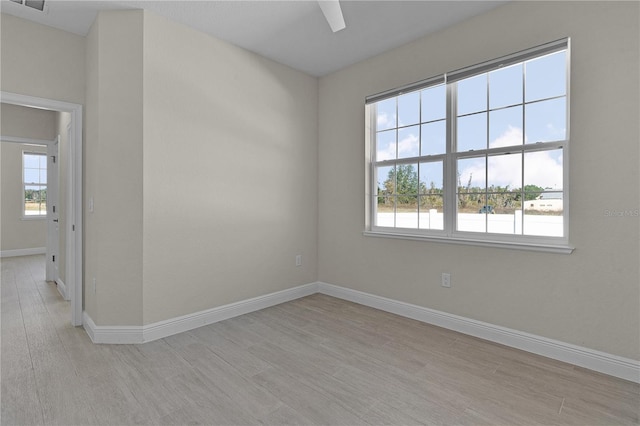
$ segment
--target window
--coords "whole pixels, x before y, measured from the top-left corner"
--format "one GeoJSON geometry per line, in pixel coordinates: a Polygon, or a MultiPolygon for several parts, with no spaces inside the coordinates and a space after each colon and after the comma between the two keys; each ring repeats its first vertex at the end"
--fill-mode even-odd
{"type": "Polygon", "coordinates": [[[568,251],[568,218],[567,191],[569,132],[568,126],[569,86],[568,82],[569,40],[564,39],[367,98],[368,122],[368,195],[367,234],[443,239],[459,242],[506,244],[568,251]]]}
{"type": "Polygon", "coordinates": [[[27,152],[23,152],[23,217],[31,217],[46,216],[47,184],[47,155],[42,153],[27,152]]]}

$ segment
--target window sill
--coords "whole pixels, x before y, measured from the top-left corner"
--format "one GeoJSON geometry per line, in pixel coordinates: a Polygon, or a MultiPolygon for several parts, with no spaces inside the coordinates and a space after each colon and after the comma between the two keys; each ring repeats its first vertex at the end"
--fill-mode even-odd
{"type": "Polygon", "coordinates": [[[21,220],[25,221],[29,221],[46,220],[48,216],[44,215],[33,215],[31,216],[23,216],[22,215],[21,220]]]}
{"type": "Polygon", "coordinates": [[[531,251],[565,254],[571,254],[575,248],[569,245],[559,245],[524,242],[513,242],[489,240],[480,240],[420,235],[407,233],[375,231],[363,231],[363,235],[369,237],[400,239],[430,242],[476,246],[531,251]]]}

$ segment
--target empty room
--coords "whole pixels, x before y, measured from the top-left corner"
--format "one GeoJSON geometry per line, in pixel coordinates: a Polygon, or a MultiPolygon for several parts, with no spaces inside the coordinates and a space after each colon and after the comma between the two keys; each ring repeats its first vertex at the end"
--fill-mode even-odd
{"type": "Polygon", "coordinates": [[[636,1],[124,1],[0,0],[1,226],[1,425],[265,424],[372,425],[639,425],[640,416],[640,3],[636,1]]]}

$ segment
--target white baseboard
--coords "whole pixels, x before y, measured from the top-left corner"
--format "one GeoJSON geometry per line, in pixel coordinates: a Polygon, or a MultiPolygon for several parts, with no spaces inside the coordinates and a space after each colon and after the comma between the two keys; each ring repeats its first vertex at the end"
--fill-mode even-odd
{"type": "Polygon", "coordinates": [[[13,257],[33,255],[46,254],[46,247],[39,247],[37,248],[18,249],[8,250],[4,250],[0,251],[0,258],[4,258],[13,257]]]}
{"type": "Polygon", "coordinates": [[[116,344],[135,344],[144,343],[142,336],[142,326],[97,326],[85,310],[83,313],[83,326],[93,343],[116,344]]]}
{"type": "Polygon", "coordinates": [[[58,277],[55,281],[57,285],[58,292],[60,293],[64,300],[70,300],[69,296],[68,295],[67,288],[64,282],[59,278],[58,277]]]}
{"type": "Polygon", "coordinates": [[[143,326],[97,326],[87,313],[83,313],[84,327],[93,342],[108,344],[139,344],[159,339],[303,297],[317,293],[324,294],[459,332],[575,365],[634,382],[640,383],[640,362],[591,349],[451,314],[330,284],[322,282],[316,282],[234,303],[143,326]]]}
{"type": "Polygon", "coordinates": [[[149,342],[214,323],[310,295],[317,292],[317,283],[311,283],[289,289],[202,311],[142,326],[97,326],[86,312],[83,313],[84,327],[93,343],[118,344],[132,344],[149,342]]]}
{"type": "Polygon", "coordinates": [[[321,282],[318,282],[318,292],[324,294],[371,307],[480,338],[596,371],[627,380],[640,383],[640,362],[630,359],[567,343],[459,316],[399,301],[321,282]]]}

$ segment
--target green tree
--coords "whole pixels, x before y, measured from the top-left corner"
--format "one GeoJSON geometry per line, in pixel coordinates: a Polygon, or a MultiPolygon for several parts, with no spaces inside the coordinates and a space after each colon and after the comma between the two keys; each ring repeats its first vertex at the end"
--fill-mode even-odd
{"type": "Polygon", "coordinates": [[[525,200],[532,200],[537,199],[537,198],[544,190],[544,188],[534,185],[526,185],[525,184],[524,189],[525,195],[524,193],[525,200]]]}
{"type": "Polygon", "coordinates": [[[419,181],[418,173],[414,165],[398,165],[390,171],[387,178],[383,184],[384,188],[382,192],[386,195],[398,195],[397,201],[399,205],[402,204],[417,205],[417,193],[427,193],[427,189],[425,183],[419,181]]]}

